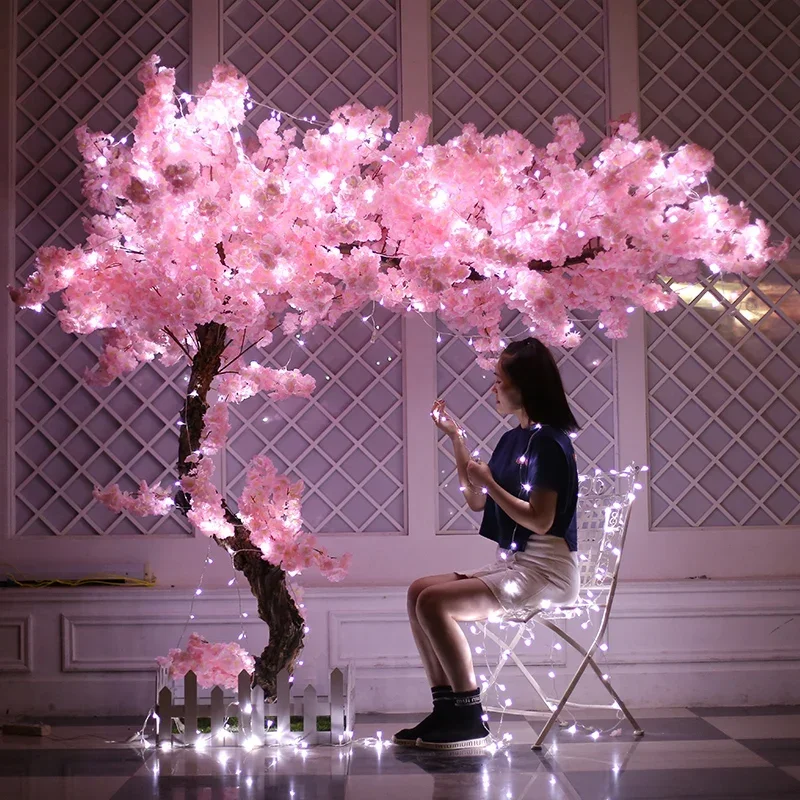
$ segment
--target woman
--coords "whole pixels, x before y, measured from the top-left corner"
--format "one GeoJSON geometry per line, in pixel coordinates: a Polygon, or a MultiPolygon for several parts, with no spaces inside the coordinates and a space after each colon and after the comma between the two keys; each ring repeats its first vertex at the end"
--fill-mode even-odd
{"type": "Polygon", "coordinates": [[[437,400],[431,412],[436,425],[452,439],[464,499],[472,511],[484,511],[479,534],[498,543],[496,562],[476,571],[428,576],[413,581],[408,592],[408,614],[414,638],[432,689],[434,711],[414,728],[401,730],[392,738],[395,743],[445,751],[488,745],[491,739],[474,673],[469,644],[458,622],[486,619],[493,614],[524,620],[551,604],[569,605],[577,599],[579,584],[575,514],[578,491],[578,474],[569,432],[579,430],[568,404],[556,363],[548,349],[536,338],[510,343],[498,360],[493,388],[498,413],[515,415],[520,425],[502,435],[487,464],[471,459],[455,422],[445,414],[445,401],[437,400]]]}

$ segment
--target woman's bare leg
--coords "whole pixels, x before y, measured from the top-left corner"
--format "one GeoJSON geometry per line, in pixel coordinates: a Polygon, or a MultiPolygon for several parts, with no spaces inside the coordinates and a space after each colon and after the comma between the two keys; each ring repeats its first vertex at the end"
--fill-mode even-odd
{"type": "Polygon", "coordinates": [[[436,657],[436,664],[442,671],[436,678],[446,677],[454,692],[466,692],[477,688],[469,644],[457,621],[471,621],[487,619],[492,612],[501,611],[501,606],[487,586],[478,578],[465,578],[460,580],[434,583],[423,589],[419,594],[416,606],[416,617],[436,657]]]}
{"type": "Polygon", "coordinates": [[[433,586],[456,582],[460,580],[455,573],[450,573],[419,578],[410,585],[407,596],[407,610],[412,633],[431,687],[449,685],[448,678],[437,656],[433,646],[427,634],[421,625],[417,616],[417,605],[420,594],[427,589],[433,586]]]}

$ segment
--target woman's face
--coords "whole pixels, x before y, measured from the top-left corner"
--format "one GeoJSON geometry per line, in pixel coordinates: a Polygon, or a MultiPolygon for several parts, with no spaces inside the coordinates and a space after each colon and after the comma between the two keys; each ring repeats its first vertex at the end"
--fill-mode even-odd
{"type": "Polygon", "coordinates": [[[501,362],[498,360],[495,370],[495,379],[491,390],[496,398],[496,410],[501,414],[513,414],[521,408],[519,392],[511,384],[507,376],[502,369],[501,362]]]}

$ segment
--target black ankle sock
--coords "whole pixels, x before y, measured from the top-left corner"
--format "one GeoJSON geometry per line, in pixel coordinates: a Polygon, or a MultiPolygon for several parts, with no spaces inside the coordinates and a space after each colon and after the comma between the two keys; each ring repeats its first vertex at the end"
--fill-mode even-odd
{"type": "Polygon", "coordinates": [[[479,721],[483,717],[484,713],[481,701],[481,694],[480,689],[476,689],[463,692],[453,692],[453,712],[457,718],[463,721],[475,722],[479,721]]]}
{"type": "Polygon", "coordinates": [[[481,702],[480,698],[481,692],[477,687],[476,689],[463,692],[453,692],[454,705],[459,708],[481,707],[481,702]]]}
{"type": "Polygon", "coordinates": [[[448,706],[452,705],[453,701],[453,693],[452,688],[448,685],[431,687],[432,698],[434,707],[447,705],[448,706]]]}

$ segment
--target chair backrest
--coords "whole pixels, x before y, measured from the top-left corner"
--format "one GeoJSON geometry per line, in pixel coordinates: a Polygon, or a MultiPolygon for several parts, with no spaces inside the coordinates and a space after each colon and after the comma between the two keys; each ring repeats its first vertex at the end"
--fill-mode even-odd
{"type": "Polygon", "coordinates": [[[602,592],[610,589],[615,582],[621,561],[628,525],[630,507],[641,485],[637,480],[642,467],[632,464],[620,471],[612,470],[606,473],[596,469],[593,474],[580,475],[577,511],[578,535],[578,555],[580,571],[581,595],[587,592],[602,592]]]}
{"type": "Polygon", "coordinates": [[[630,507],[642,485],[637,480],[640,473],[649,468],[630,464],[621,471],[611,470],[607,472],[596,470],[591,474],[579,475],[578,503],[576,507],[580,588],[578,599],[570,606],[551,605],[538,611],[514,612],[505,613],[494,619],[490,616],[489,622],[524,624],[534,618],[538,620],[561,620],[576,617],[585,611],[597,611],[604,608],[603,623],[604,628],[614,595],[628,527],[630,507]]]}

